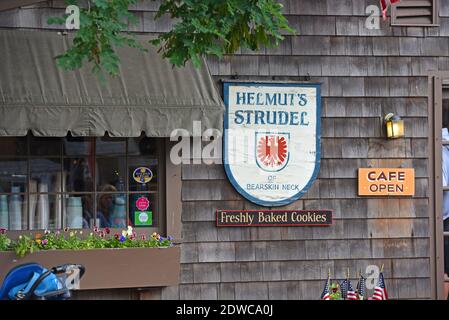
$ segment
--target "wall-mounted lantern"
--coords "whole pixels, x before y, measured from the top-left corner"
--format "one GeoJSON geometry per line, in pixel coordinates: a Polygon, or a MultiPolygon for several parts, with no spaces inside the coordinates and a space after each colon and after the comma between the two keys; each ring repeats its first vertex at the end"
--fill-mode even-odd
{"type": "Polygon", "coordinates": [[[384,118],[384,120],[387,132],[387,137],[391,139],[397,138],[404,137],[404,121],[398,116],[392,113],[388,113],[384,118]]]}

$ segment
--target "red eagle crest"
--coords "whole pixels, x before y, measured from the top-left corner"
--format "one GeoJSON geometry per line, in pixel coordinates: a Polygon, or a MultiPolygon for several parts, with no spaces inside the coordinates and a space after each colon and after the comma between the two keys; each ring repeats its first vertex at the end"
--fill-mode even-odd
{"type": "Polygon", "coordinates": [[[260,163],[262,163],[265,167],[269,167],[274,168],[279,167],[283,165],[287,159],[287,153],[288,155],[287,146],[287,142],[285,137],[276,135],[266,135],[261,137],[258,141],[257,146],[257,155],[260,163]]]}

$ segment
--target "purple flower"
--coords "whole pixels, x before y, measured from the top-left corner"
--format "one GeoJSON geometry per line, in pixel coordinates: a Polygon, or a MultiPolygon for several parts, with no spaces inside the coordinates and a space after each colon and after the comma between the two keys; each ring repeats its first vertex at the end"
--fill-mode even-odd
{"type": "Polygon", "coordinates": [[[124,242],[126,240],[126,236],[125,238],[122,234],[119,239],[120,242],[124,242]]]}
{"type": "Polygon", "coordinates": [[[5,234],[6,233],[6,229],[4,228],[0,228],[0,234],[5,234]]]}
{"type": "Polygon", "coordinates": [[[44,246],[48,244],[48,240],[47,239],[43,239],[45,240],[42,240],[42,245],[44,245],[44,246]]]}
{"type": "Polygon", "coordinates": [[[168,236],[168,238],[166,238],[170,241],[174,240],[173,239],[173,237],[172,236],[168,236]]]}

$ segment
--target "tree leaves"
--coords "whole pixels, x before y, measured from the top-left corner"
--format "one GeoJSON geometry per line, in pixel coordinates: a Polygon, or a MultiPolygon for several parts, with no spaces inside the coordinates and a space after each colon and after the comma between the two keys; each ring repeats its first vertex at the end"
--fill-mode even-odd
{"type": "MultiPolygon", "coordinates": [[[[209,0],[163,0],[154,19],[167,15],[176,21],[172,29],[168,32],[160,35],[149,43],[159,47],[159,52],[175,66],[183,66],[188,61],[192,61],[195,66],[200,66],[202,55],[214,55],[220,57],[224,55],[233,53],[241,47],[257,50],[263,46],[268,47],[277,46],[282,39],[282,29],[294,34],[282,12],[282,5],[275,0],[229,0],[225,1],[209,0]]],[[[93,72],[105,71],[112,76],[118,75],[120,62],[114,48],[126,45],[141,50],[145,50],[143,46],[129,34],[122,32],[127,29],[128,25],[137,19],[128,10],[130,5],[135,4],[138,0],[90,0],[88,8],[80,8],[80,28],[76,33],[72,46],[63,54],[56,58],[59,66],[65,69],[72,70],[79,68],[87,61],[93,63],[93,72]]],[[[51,17],[48,22],[53,23],[64,24],[64,18],[51,17]]],[[[77,4],[77,0],[67,0],[67,4],[77,4]]]]}

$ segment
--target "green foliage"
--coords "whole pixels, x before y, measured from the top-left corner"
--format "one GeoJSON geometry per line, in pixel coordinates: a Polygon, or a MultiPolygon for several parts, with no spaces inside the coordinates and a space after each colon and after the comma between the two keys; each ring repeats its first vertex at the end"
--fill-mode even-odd
{"type": "MultiPolygon", "coordinates": [[[[135,4],[138,0],[90,0],[91,5],[87,8],[80,8],[80,28],[76,33],[71,47],[63,54],[57,57],[57,61],[58,65],[67,70],[73,70],[81,68],[85,60],[93,63],[93,71],[97,73],[103,69],[113,76],[118,75],[119,65],[119,58],[113,47],[118,47],[126,45],[144,50],[143,46],[136,41],[132,36],[121,32],[128,27],[128,19],[132,22],[135,18],[128,10],[129,5],[135,4]]],[[[48,19],[48,24],[64,24],[66,15],[64,18],[59,18],[52,17],[48,19]]],[[[78,1],[66,1],[67,4],[74,4],[78,5],[78,1]]]]}
{"type": "Polygon", "coordinates": [[[254,50],[258,50],[262,45],[268,47],[277,46],[284,37],[280,34],[283,29],[293,33],[294,31],[288,25],[287,19],[281,13],[282,5],[273,0],[229,0],[225,1],[207,0],[166,0],[162,2],[156,18],[168,13],[172,19],[179,19],[170,32],[160,35],[158,39],[152,40],[153,44],[162,45],[163,56],[169,59],[176,66],[184,65],[188,60],[192,60],[197,67],[200,63],[200,55],[214,55],[221,57],[225,54],[234,53],[240,46],[254,50]]]}
{"type": "Polygon", "coordinates": [[[10,247],[11,241],[7,236],[5,233],[5,229],[0,229],[0,251],[4,251],[8,249],[10,247]]]}
{"type": "Polygon", "coordinates": [[[3,228],[3,233],[0,233],[0,251],[13,250],[20,258],[29,253],[41,250],[53,250],[57,249],[74,250],[83,250],[105,248],[134,248],[169,247],[173,245],[171,237],[165,238],[156,233],[148,237],[143,235],[139,238],[130,226],[127,230],[123,230],[121,234],[111,235],[108,227],[103,230],[96,228],[86,236],[82,231],[71,231],[67,229],[63,232],[58,231],[54,232],[46,231],[44,235],[38,233],[32,236],[21,235],[17,241],[13,241],[7,237],[6,233],[3,228]]]}
{"type": "Polygon", "coordinates": [[[32,253],[38,250],[38,246],[37,242],[30,237],[23,235],[21,235],[17,241],[13,243],[13,248],[15,252],[19,257],[23,257],[24,256],[28,253],[32,253]]]}
{"type": "MultiPolygon", "coordinates": [[[[156,19],[168,14],[176,22],[170,31],[149,42],[158,46],[164,58],[168,58],[173,65],[180,66],[184,65],[187,61],[192,60],[195,66],[199,66],[203,55],[213,55],[221,57],[225,54],[232,54],[240,47],[256,50],[263,46],[270,47],[278,45],[283,38],[281,31],[295,32],[288,25],[288,20],[281,14],[282,5],[275,0],[229,0],[225,1],[207,0],[163,0],[156,15],[156,19]]],[[[128,22],[133,23],[137,19],[127,10],[130,5],[135,4],[138,0],[90,0],[88,8],[80,8],[80,28],[76,33],[72,46],[63,54],[57,57],[58,65],[67,70],[72,70],[80,68],[86,60],[93,63],[93,71],[98,73],[103,70],[113,76],[118,74],[120,60],[113,48],[125,45],[144,50],[143,46],[130,35],[121,32],[128,27],[128,22]]],[[[65,23],[65,18],[50,17],[48,24],[61,24],[65,23]]],[[[69,4],[79,4],[76,0],[65,1],[69,4]]]]}

